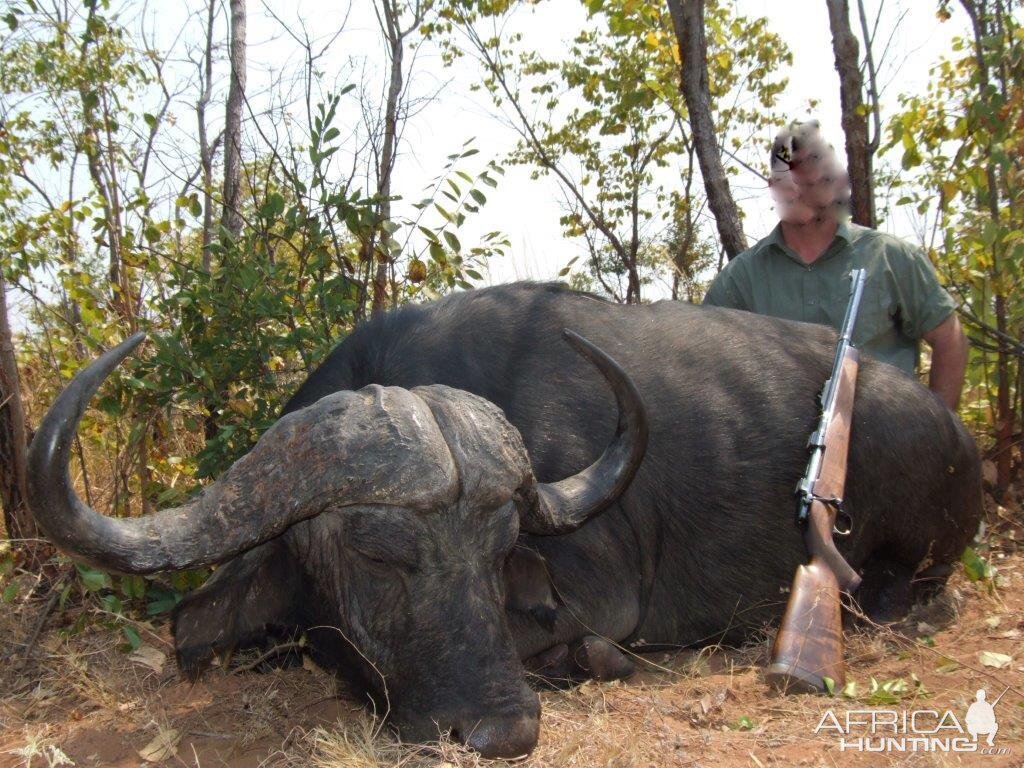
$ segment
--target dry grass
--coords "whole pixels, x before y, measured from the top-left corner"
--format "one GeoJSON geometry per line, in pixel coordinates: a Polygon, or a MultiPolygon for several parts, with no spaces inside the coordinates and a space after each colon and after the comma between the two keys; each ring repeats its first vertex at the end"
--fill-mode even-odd
{"type": "MultiPolygon", "coordinates": [[[[741,650],[718,648],[643,656],[638,673],[626,683],[587,683],[567,691],[542,691],[542,728],[539,748],[518,766],[564,768],[674,766],[927,766],[982,765],[996,768],[1024,766],[1024,551],[1024,527],[1016,513],[991,526],[989,556],[1000,570],[1002,584],[995,593],[958,575],[952,585],[964,595],[961,614],[952,625],[934,633],[934,646],[884,630],[852,632],[847,638],[848,676],[858,683],[857,699],[774,695],[763,682],[761,670],[770,646],[770,632],[741,650]],[[840,753],[834,736],[813,733],[824,712],[874,707],[951,709],[961,715],[980,686],[996,693],[1012,685],[998,709],[1000,728],[996,744],[1011,747],[1008,755],[960,758],[935,754],[913,757],[840,753]],[[892,704],[874,703],[868,695],[871,677],[880,682],[902,678],[907,687],[892,704]],[[981,665],[979,654],[983,649],[1013,656],[1013,662],[1000,670],[981,665]]],[[[256,766],[271,768],[473,768],[489,763],[446,739],[427,745],[403,744],[314,665],[269,673],[230,673],[217,666],[195,685],[178,679],[165,625],[137,625],[148,651],[131,657],[122,650],[120,634],[103,626],[104,615],[88,602],[51,615],[27,664],[0,663],[0,766],[138,767],[142,750],[156,764],[197,768],[256,766]],[[85,627],[70,636],[60,632],[79,619],[85,627]]],[[[31,630],[47,597],[46,584],[23,572],[22,598],[0,614],[0,655],[14,651],[31,630]]]]}

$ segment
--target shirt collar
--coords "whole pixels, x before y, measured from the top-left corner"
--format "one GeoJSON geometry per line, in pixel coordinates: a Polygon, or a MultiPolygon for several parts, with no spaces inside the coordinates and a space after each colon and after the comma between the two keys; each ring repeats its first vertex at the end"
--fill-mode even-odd
{"type": "MultiPolygon", "coordinates": [[[[844,217],[839,220],[833,242],[826,250],[818,260],[824,259],[832,255],[836,250],[836,240],[841,239],[846,246],[853,242],[853,232],[848,220],[844,217]]],[[[785,242],[780,222],[774,228],[767,238],[768,243],[774,246],[783,254],[803,265],[805,264],[785,242]]]]}

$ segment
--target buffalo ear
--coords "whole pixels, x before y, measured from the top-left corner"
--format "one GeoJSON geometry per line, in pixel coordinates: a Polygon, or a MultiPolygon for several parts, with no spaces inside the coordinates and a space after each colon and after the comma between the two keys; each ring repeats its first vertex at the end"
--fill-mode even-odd
{"type": "Polygon", "coordinates": [[[185,597],[173,611],[172,629],[179,668],[193,679],[203,672],[215,654],[224,654],[251,647],[261,647],[270,639],[294,635],[301,620],[296,609],[301,589],[300,571],[281,539],[277,538],[235,557],[218,568],[202,587],[185,597]]]}
{"type": "Polygon", "coordinates": [[[510,610],[530,614],[548,631],[553,631],[556,614],[557,604],[552,589],[546,562],[540,554],[518,543],[506,559],[504,572],[506,585],[506,607],[510,610]]]}

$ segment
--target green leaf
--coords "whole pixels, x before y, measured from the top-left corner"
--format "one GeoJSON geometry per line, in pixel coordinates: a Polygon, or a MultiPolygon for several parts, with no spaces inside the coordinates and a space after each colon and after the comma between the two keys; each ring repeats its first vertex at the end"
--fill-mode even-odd
{"type": "Polygon", "coordinates": [[[991,580],[993,572],[991,566],[972,548],[967,546],[962,554],[961,559],[967,577],[972,581],[991,580]]]}
{"type": "Polygon", "coordinates": [[[442,233],[445,241],[454,252],[458,253],[461,249],[461,245],[457,237],[452,233],[446,230],[442,233]]]}
{"type": "Polygon", "coordinates": [[[157,583],[153,582],[149,586],[146,595],[149,601],[147,605],[146,611],[148,615],[153,616],[165,613],[171,610],[177,605],[179,598],[177,593],[157,583]]]}
{"type": "Polygon", "coordinates": [[[4,20],[12,32],[16,30],[18,26],[18,20],[13,12],[5,15],[4,20]]]}
{"type": "Polygon", "coordinates": [[[115,614],[121,614],[123,610],[123,605],[119,597],[113,594],[99,596],[99,602],[107,612],[115,614]]]}
{"type": "Polygon", "coordinates": [[[475,189],[471,189],[469,193],[472,198],[478,203],[482,205],[486,204],[487,199],[483,193],[475,189]]]}
{"type": "Polygon", "coordinates": [[[823,676],[822,681],[828,694],[831,696],[835,696],[835,681],[832,677],[823,676]]]}
{"type": "Polygon", "coordinates": [[[908,170],[921,164],[922,160],[921,156],[915,145],[903,152],[901,160],[901,165],[904,170],[908,170]]]}
{"type": "Polygon", "coordinates": [[[749,731],[754,729],[754,721],[748,716],[741,716],[734,725],[737,730],[744,731],[749,731]]]}
{"type": "Polygon", "coordinates": [[[432,242],[429,246],[429,253],[432,260],[442,266],[447,264],[447,259],[443,248],[438,242],[432,242]]]}
{"type": "Polygon", "coordinates": [[[126,625],[122,627],[122,632],[126,640],[131,647],[132,651],[138,649],[141,644],[141,638],[137,630],[130,626],[126,625]]]}
{"type": "Polygon", "coordinates": [[[76,568],[83,586],[87,592],[92,593],[111,587],[111,581],[109,576],[106,572],[80,564],[76,564],[76,568]]]}
{"type": "Polygon", "coordinates": [[[10,603],[14,601],[18,595],[19,591],[19,584],[13,580],[12,582],[8,583],[4,589],[2,595],[2,599],[4,603],[10,603]]]}
{"type": "Polygon", "coordinates": [[[278,217],[284,212],[285,202],[284,196],[277,192],[272,192],[267,198],[260,210],[261,217],[268,219],[272,219],[278,217]]]}
{"type": "Polygon", "coordinates": [[[146,593],[147,585],[146,581],[142,576],[134,575],[128,575],[120,577],[121,594],[128,598],[142,599],[146,593]]]}

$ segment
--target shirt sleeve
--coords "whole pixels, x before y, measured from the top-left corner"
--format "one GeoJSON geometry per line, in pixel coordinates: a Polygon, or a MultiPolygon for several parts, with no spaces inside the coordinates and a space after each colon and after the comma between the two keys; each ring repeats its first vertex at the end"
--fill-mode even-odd
{"type": "Polygon", "coordinates": [[[933,266],[922,250],[906,245],[900,255],[897,277],[898,289],[901,295],[900,305],[901,309],[902,332],[908,337],[916,339],[931,331],[951,315],[956,309],[957,303],[941,285],[933,266]]]}
{"type": "Polygon", "coordinates": [[[703,305],[725,307],[750,311],[748,303],[744,299],[737,285],[737,271],[742,266],[738,260],[733,260],[724,267],[716,276],[710,285],[702,303],[703,305]]]}

